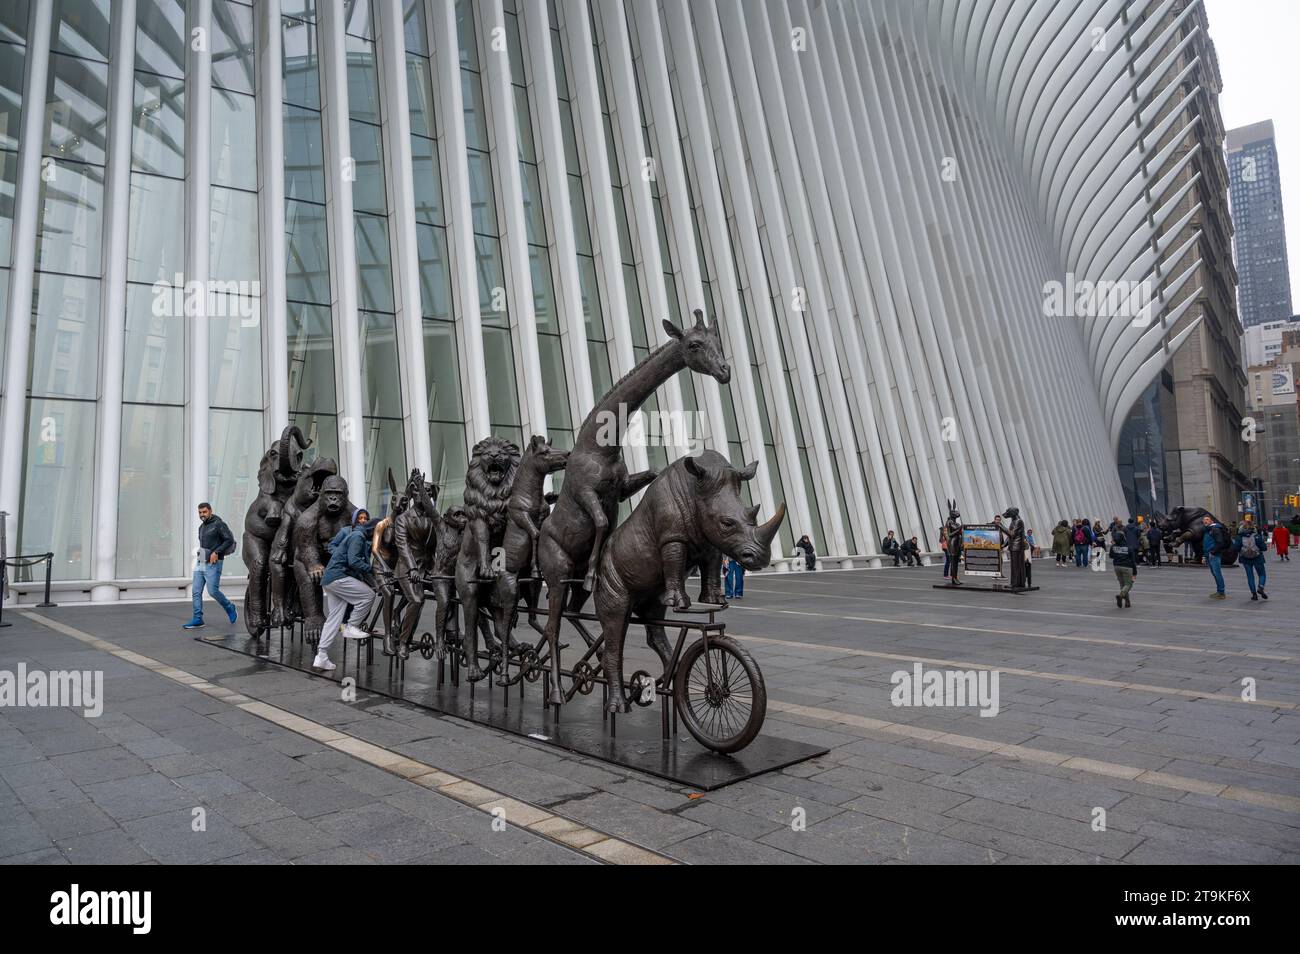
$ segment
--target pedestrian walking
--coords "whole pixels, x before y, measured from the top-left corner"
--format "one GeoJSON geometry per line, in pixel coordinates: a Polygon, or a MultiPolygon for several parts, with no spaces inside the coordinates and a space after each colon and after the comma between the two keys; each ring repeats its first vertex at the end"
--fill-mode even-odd
{"type": "Polygon", "coordinates": [[[1121,527],[1112,531],[1110,553],[1113,568],[1120,588],[1115,597],[1117,608],[1131,608],[1131,592],[1137,571],[1136,551],[1130,544],[1130,537],[1121,527]]]}
{"type": "Polygon", "coordinates": [[[345,637],[358,638],[363,632],[357,624],[364,622],[376,597],[375,582],[371,561],[371,528],[368,510],[359,507],[353,514],[351,525],[340,530],[328,544],[330,558],[321,581],[325,605],[326,617],[312,668],[329,671],[335,668],[327,654],[335,638],[341,631],[345,637]],[[350,605],[352,611],[351,622],[345,625],[343,619],[350,605]]]}
{"type": "Polygon", "coordinates": [[[724,593],[727,599],[739,599],[743,598],[744,579],[745,569],[739,562],[728,557],[724,557],[723,566],[725,576],[724,593]]]}
{"type": "Polygon", "coordinates": [[[1262,531],[1255,527],[1252,521],[1248,521],[1240,527],[1234,541],[1234,547],[1238,552],[1238,561],[1244,569],[1252,601],[1269,598],[1265,590],[1267,578],[1265,563],[1265,552],[1267,548],[1267,539],[1262,531]]]}
{"type": "Polygon", "coordinates": [[[204,627],[202,596],[205,589],[226,613],[230,624],[234,624],[237,619],[236,606],[221,592],[220,585],[224,558],[234,553],[236,548],[234,537],[224,520],[213,512],[210,503],[204,502],[197,507],[200,524],[198,530],[198,544],[192,578],[192,620],[182,625],[185,630],[194,630],[204,627]]]}
{"type": "Polygon", "coordinates": [[[1272,536],[1273,545],[1279,561],[1284,561],[1289,562],[1289,554],[1290,534],[1286,526],[1279,522],[1273,529],[1272,536]]]}

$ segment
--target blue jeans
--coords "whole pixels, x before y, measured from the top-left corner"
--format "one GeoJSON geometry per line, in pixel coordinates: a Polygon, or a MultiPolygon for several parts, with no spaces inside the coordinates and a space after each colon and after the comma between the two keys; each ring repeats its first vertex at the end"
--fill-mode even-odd
{"type": "Polygon", "coordinates": [[[214,564],[208,563],[194,569],[192,581],[193,597],[193,611],[195,620],[201,620],[203,616],[202,607],[202,597],[205,586],[211,597],[229,614],[233,608],[233,604],[221,591],[219,587],[223,561],[219,560],[214,564]]]}
{"type": "Polygon", "coordinates": [[[1219,555],[1206,553],[1206,561],[1215,580],[1218,593],[1225,593],[1225,584],[1221,569],[1221,559],[1219,555]]]}
{"type": "Polygon", "coordinates": [[[1089,561],[1088,547],[1087,544],[1076,544],[1074,546],[1075,563],[1076,567],[1084,567],[1089,561]]]}
{"type": "Polygon", "coordinates": [[[1258,573],[1258,588],[1262,589],[1266,584],[1267,577],[1264,558],[1262,555],[1253,559],[1240,558],[1239,561],[1244,568],[1249,588],[1253,595],[1257,591],[1256,577],[1258,573]]]}
{"type": "Polygon", "coordinates": [[[743,597],[744,568],[739,563],[732,561],[728,566],[725,579],[725,598],[743,597]]]}

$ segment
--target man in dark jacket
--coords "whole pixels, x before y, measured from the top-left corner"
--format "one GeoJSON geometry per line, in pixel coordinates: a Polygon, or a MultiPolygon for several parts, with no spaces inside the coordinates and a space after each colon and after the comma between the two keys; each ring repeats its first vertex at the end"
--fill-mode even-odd
{"type": "Polygon", "coordinates": [[[1137,541],[1136,525],[1133,523],[1134,533],[1130,534],[1123,528],[1116,529],[1111,532],[1112,544],[1109,551],[1114,571],[1120,586],[1119,592],[1116,597],[1117,608],[1131,608],[1130,594],[1136,573],[1137,541]]]}
{"type": "Polygon", "coordinates": [[[213,599],[224,609],[231,624],[235,624],[237,613],[235,606],[221,591],[219,587],[224,558],[235,551],[235,541],[233,535],[224,521],[212,512],[211,504],[204,502],[198,506],[198,514],[201,522],[198,531],[198,547],[193,571],[192,584],[193,614],[191,620],[182,627],[188,631],[204,627],[202,597],[205,587],[213,599]]]}
{"type": "Polygon", "coordinates": [[[1232,537],[1228,529],[1208,514],[1203,519],[1204,530],[1202,538],[1202,546],[1208,566],[1216,583],[1216,592],[1211,594],[1211,598],[1222,600],[1226,598],[1225,584],[1221,568],[1221,555],[1232,547],[1232,537]]]}
{"type": "Polygon", "coordinates": [[[909,567],[921,565],[919,546],[918,540],[915,536],[902,543],[899,555],[904,560],[909,567]]]}
{"type": "Polygon", "coordinates": [[[881,549],[882,553],[893,558],[893,564],[896,568],[900,565],[901,547],[900,542],[896,539],[894,530],[889,530],[886,537],[881,540],[881,549]]]}
{"type": "Polygon", "coordinates": [[[1153,567],[1159,567],[1161,563],[1161,549],[1163,538],[1162,531],[1152,523],[1147,530],[1147,539],[1149,547],[1148,554],[1148,560],[1153,567]]]}
{"type": "Polygon", "coordinates": [[[368,510],[359,507],[353,514],[351,526],[341,529],[327,545],[331,555],[321,580],[326,616],[312,668],[328,671],[335,668],[328,655],[328,650],[341,629],[345,637],[355,638],[363,632],[356,623],[342,624],[348,607],[352,607],[352,619],[357,623],[364,622],[377,595],[371,561],[371,528],[368,510]]]}

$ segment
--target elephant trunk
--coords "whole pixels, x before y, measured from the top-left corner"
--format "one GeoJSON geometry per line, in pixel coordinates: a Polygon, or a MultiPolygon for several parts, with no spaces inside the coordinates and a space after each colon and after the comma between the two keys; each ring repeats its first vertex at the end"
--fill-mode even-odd
{"type": "Polygon", "coordinates": [[[291,441],[295,441],[304,450],[311,445],[297,425],[290,425],[285,427],[280,438],[279,455],[279,468],[282,475],[286,477],[293,477],[297,470],[292,451],[291,441]]]}

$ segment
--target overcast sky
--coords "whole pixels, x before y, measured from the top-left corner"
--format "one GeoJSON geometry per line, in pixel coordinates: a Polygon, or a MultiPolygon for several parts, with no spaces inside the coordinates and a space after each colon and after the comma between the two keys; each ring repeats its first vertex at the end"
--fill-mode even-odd
{"type": "Polygon", "coordinates": [[[1280,170],[1293,312],[1300,309],[1300,69],[1300,2],[1296,0],[1204,0],[1209,26],[1209,33],[1217,51],[1224,87],[1219,101],[1225,130],[1268,119],[1274,122],[1280,170]]]}

